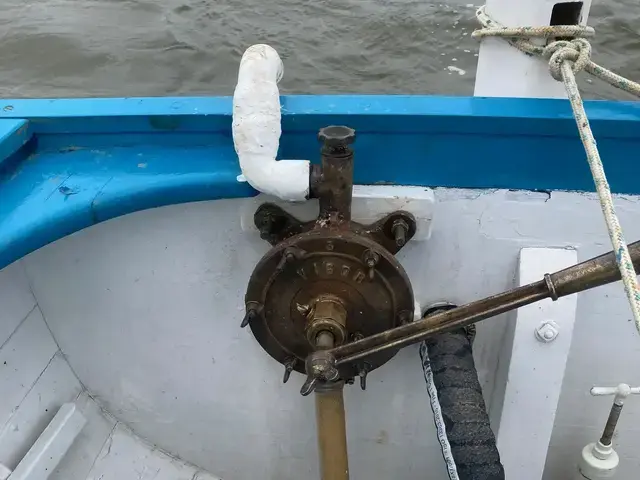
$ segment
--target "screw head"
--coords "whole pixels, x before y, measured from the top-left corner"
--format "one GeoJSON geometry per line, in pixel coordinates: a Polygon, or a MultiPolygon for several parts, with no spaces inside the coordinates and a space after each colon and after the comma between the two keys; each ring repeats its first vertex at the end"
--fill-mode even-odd
{"type": "Polygon", "coordinates": [[[328,146],[335,147],[345,146],[354,143],[355,139],[355,130],[345,126],[326,126],[328,127],[321,128],[318,134],[319,141],[328,146]]]}
{"type": "Polygon", "coordinates": [[[549,343],[555,340],[559,334],[559,327],[557,323],[553,321],[549,320],[542,323],[535,331],[535,336],[537,340],[543,343],[549,343]]]}

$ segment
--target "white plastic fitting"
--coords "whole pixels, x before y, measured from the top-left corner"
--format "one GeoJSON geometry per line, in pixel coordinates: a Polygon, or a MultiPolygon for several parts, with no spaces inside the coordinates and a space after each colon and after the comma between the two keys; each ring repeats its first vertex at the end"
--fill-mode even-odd
{"type": "Polygon", "coordinates": [[[232,127],[234,144],[244,179],[254,188],[259,191],[287,201],[303,201],[308,197],[309,185],[310,162],[306,160],[276,160],[281,132],[281,110],[279,92],[277,84],[283,74],[283,64],[276,50],[266,44],[258,44],[248,48],[243,55],[240,64],[237,84],[233,99],[233,122],[232,127]]]}
{"type": "MultiPolygon", "coordinates": [[[[594,480],[611,478],[615,475],[619,462],[619,457],[611,445],[605,445],[600,441],[586,445],[582,450],[580,459],[578,463],[578,479],[583,479],[594,480]]],[[[590,390],[591,396],[601,396],[614,395],[614,404],[622,407],[627,397],[633,394],[640,394],[640,387],[631,387],[627,384],[620,384],[615,387],[594,387],[590,390]]]]}
{"type": "Polygon", "coordinates": [[[606,446],[599,442],[589,444],[583,448],[578,466],[579,471],[577,479],[582,479],[595,480],[611,478],[615,475],[619,462],[619,457],[611,445],[606,446]]]}
{"type": "Polygon", "coordinates": [[[640,387],[631,387],[627,384],[620,384],[615,387],[592,387],[589,393],[593,396],[602,396],[615,395],[614,403],[618,405],[623,405],[625,400],[629,395],[636,394],[640,394],[640,387]]]}

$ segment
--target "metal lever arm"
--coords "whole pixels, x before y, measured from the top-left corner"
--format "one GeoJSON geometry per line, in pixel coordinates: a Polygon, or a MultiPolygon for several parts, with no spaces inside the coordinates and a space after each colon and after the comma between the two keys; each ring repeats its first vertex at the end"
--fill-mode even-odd
{"type": "MultiPolygon", "coordinates": [[[[620,274],[612,251],[558,272],[546,276],[542,280],[434,315],[422,320],[402,326],[329,350],[323,351],[325,355],[333,357],[336,365],[343,365],[389,349],[397,349],[419,342],[432,335],[448,330],[466,326],[480,321],[547,298],[557,299],[561,297],[611,283],[620,279],[620,274]]],[[[630,255],[636,269],[640,269],[640,240],[628,246],[630,255]]]]}

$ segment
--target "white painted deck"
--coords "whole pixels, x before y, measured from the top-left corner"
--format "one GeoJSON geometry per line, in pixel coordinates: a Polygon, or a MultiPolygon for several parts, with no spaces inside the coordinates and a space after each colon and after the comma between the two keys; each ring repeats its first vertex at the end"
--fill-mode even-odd
{"type": "MultiPolygon", "coordinates": [[[[226,479],[317,479],[317,464],[312,400],[300,397],[296,390],[302,380],[297,374],[287,386],[280,385],[282,369],[263,352],[248,332],[239,328],[244,290],[253,266],[268,246],[239,227],[245,199],[180,205],[138,213],[95,226],[49,246],[0,271],[0,463],[13,470],[64,402],[76,401],[89,421],[51,478],[57,480],[226,479]]],[[[431,240],[408,245],[399,255],[412,280],[417,299],[424,305],[441,300],[462,303],[514,286],[520,249],[527,247],[576,247],[580,261],[610,249],[596,198],[586,194],[437,189],[431,240]]],[[[597,438],[608,413],[611,399],[588,396],[592,385],[640,384],[637,365],[640,360],[640,339],[634,329],[620,284],[616,283],[578,296],[576,323],[543,479],[570,479],[581,447],[597,438]]],[[[371,376],[367,393],[349,388],[347,401],[352,478],[446,479],[416,349],[409,348],[371,376]]],[[[475,354],[490,409],[507,315],[479,326],[475,354]]],[[[621,457],[619,479],[635,480],[640,464],[639,403],[631,399],[625,407],[615,445],[621,457]]],[[[617,206],[628,239],[640,239],[640,198],[618,197],[617,206]]],[[[540,419],[522,417],[523,430],[540,419]]]]}
{"type": "Polygon", "coordinates": [[[189,464],[169,456],[142,440],[127,427],[102,409],[88,394],[73,372],[49,331],[23,272],[23,265],[18,262],[0,271],[0,396],[0,464],[10,470],[14,470],[63,404],[73,401],[87,418],[87,423],[61,462],[49,476],[49,480],[216,480],[216,478],[189,464]]]}

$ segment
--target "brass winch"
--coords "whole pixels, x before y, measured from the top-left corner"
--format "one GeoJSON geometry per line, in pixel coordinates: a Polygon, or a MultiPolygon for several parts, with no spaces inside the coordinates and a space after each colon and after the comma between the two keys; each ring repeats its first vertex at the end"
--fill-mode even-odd
{"type": "MultiPolygon", "coordinates": [[[[341,126],[330,126],[320,130],[318,137],[322,143],[321,166],[313,166],[310,182],[310,196],[319,199],[319,213],[316,220],[303,223],[274,204],[264,204],[256,211],[254,219],[262,238],[274,246],[258,263],[250,279],[246,295],[246,314],[242,326],[249,325],[260,344],[273,358],[285,365],[285,383],[293,370],[307,374],[311,368],[317,373],[321,365],[305,366],[312,353],[347,344],[413,321],[414,300],[410,282],[403,268],[394,256],[415,234],[416,222],[410,213],[397,211],[370,225],[362,225],[351,220],[353,177],[353,151],[350,145],[355,141],[355,130],[341,126]]],[[[316,387],[318,381],[351,383],[359,375],[364,389],[367,373],[391,359],[396,352],[392,350],[370,356],[363,360],[309,378],[302,391],[306,395],[316,387]]]]}

